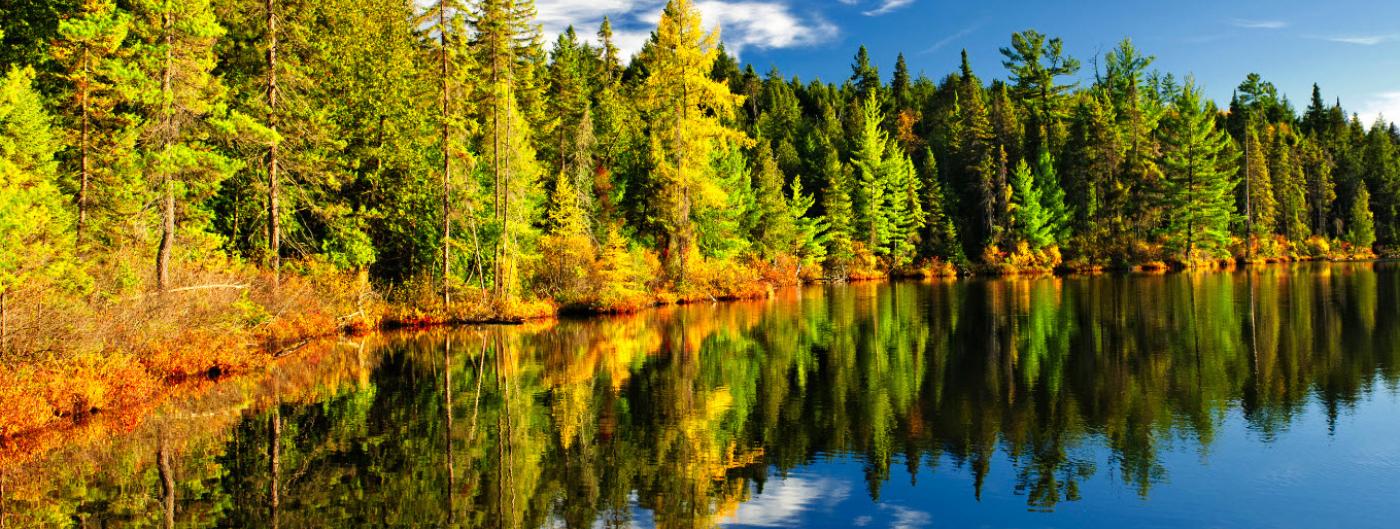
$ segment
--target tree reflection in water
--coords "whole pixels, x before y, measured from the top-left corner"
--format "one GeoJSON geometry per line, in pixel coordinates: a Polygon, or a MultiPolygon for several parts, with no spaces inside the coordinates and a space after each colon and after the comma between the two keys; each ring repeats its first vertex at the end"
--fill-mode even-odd
{"type": "Polygon", "coordinates": [[[1310,402],[1322,404],[1330,427],[1379,383],[1394,385],[1399,377],[1400,274],[1383,264],[1269,267],[1243,273],[1024,279],[822,287],[792,292],[766,302],[661,309],[635,316],[391,336],[376,344],[348,344],[279,368],[265,381],[244,384],[234,393],[242,411],[221,422],[196,419],[206,400],[177,401],[146,424],[109,442],[67,449],[5,471],[6,522],[12,527],[75,523],[197,527],[445,526],[502,528],[628,526],[640,516],[659,527],[709,527],[723,521],[770,480],[824,461],[843,458],[861,462],[870,498],[877,499],[901,463],[911,481],[931,472],[970,474],[969,500],[978,498],[999,452],[1013,465],[1014,491],[1035,511],[1082,499],[1082,482],[1106,471],[1143,498],[1172,473],[1160,456],[1164,447],[1188,442],[1206,451],[1234,412],[1266,443],[1286,429],[1310,402]]]}

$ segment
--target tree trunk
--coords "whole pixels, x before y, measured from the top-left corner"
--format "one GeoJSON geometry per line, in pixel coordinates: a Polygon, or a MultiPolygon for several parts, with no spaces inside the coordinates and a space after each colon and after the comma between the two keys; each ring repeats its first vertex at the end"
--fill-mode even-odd
{"type": "Polygon", "coordinates": [[[8,324],[8,317],[7,306],[9,287],[0,289],[0,357],[3,357],[7,352],[8,324]]]}
{"type": "Polygon", "coordinates": [[[166,442],[165,435],[162,431],[158,436],[157,461],[159,477],[161,482],[162,490],[164,525],[166,529],[173,529],[175,525],[174,521],[175,515],[175,481],[170,462],[169,451],[166,442]]]}
{"type": "Polygon", "coordinates": [[[272,527],[276,529],[279,525],[280,491],[279,492],[281,431],[280,402],[276,402],[273,406],[270,422],[268,445],[269,455],[269,513],[272,527]]]}
{"type": "Polygon", "coordinates": [[[88,69],[89,59],[88,52],[85,48],[83,61],[84,67],[84,80],[80,87],[80,103],[81,125],[79,142],[80,158],[80,182],[77,199],[78,216],[75,233],[75,244],[81,249],[84,228],[86,224],[87,214],[87,196],[90,178],[89,163],[89,143],[90,129],[88,105],[89,77],[88,69]]]}
{"type": "Polygon", "coordinates": [[[451,348],[451,338],[445,341],[444,370],[444,415],[446,426],[445,435],[447,482],[446,501],[448,522],[449,528],[454,520],[454,501],[453,494],[455,487],[455,470],[452,439],[453,431],[452,389],[450,372],[452,363],[451,348]]]}
{"type": "Polygon", "coordinates": [[[268,77],[267,82],[268,123],[274,137],[269,147],[267,172],[268,183],[269,251],[270,255],[274,289],[280,288],[280,216],[278,172],[279,166],[279,147],[280,139],[276,138],[278,114],[277,59],[278,37],[277,19],[274,9],[274,0],[266,0],[267,27],[269,43],[267,54],[268,77]]]}
{"type": "Polygon", "coordinates": [[[438,11],[441,52],[441,88],[443,101],[442,114],[443,171],[442,180],[442,278],[443,282],[442,298],[445,309],[450,303],[450,255],[451,251],[450,194],[451,157],[449,119],[450,114],[449,69],[447,29],[445,13],[446,9],[445,0],[439,0],[438,11]]]}
{"type": "MultiPolygon", "coordinates": [[[[168,168],[161,168],[161,179],[164,185],[163,230],[157,257],[157,277],[159,290],[163,291],[169,289],[169,263],[175,235],[175,208],[174,185],[168,168]]],[[[161,137],[161,151],[167,152],[174,135],[171,103],[172,95],[173,57],[172,52],[173,43],[171,14],[167,11],[163,16],[164,41],[166,45],[162,78],[162,91],[164,95],[163,126],[161,137]]]]}

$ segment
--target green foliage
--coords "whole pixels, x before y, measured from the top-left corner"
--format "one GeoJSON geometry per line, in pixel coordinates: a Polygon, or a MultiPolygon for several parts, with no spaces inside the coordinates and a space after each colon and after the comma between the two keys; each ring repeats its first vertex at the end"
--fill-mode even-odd
{"type": "Polygon", "coordinates": [[[61,144],[51,127],[51,118],[44,109],[40,95],[33,90],[34,70],[13,67],[0,82],[0,292],[7,292],[35,277],[57,274],[65,265],[71,246],[64,235],[70,228],[70,220],[55,182],[55,164],[52,157],[61,144]]]}
{"type": "Polygon", "coordinates": [[[1357,194],[1348,213],[1348,231],[1345,237],[1349,243],[1362,248],[1370,248],[1376,241],[1376,235],[1374,225],[1374,218],[1371,208],[1370,194],[1364,187],[1357,190],[1357,194]]]}
{"type": "Polygon", "coordinates": [[[758,280],[751,263],[774,270],[819,265],[830,277],[875,277],[943,264],[1038,265],[1059,261],[1092,267],[1226,258],[1234,237],[1276,242],[1277,257],[1322,255],[1329,238],[1370,240],[1382,250],[1400,244],[1400,143],[1388,122],[1366,127],[1315,89],[1302,117],[1272,84],[1255,74],[1246,78],[1226,114],[1170,74],[1152,71],[1153,59],[1126,40],[1107,53],[1090,87],[1067,82],[1080,68],[1059,39],[1033,31],[1016,32],[1001,53],[1008,80],[983,83],[965,50],[959,70],[937,81],[912,72],[902,53],[885,81],[866,47],[856,51],[849,83],[802,82],[774,67],[763,75],[725,50],[693,0],[670,0],[638,57],[622,57],[609,20],[591,42],[569,27],[543,46],[533,1],[176,0],[21,2],[0,9],[6,27],[0,61],[28,65],[37,73],[11,84],[10,138],[8,179],[27,183],[10,192],[13,220],[12,255],[82,255],[110,292],[150,288],[142,262],[169,260],[179,282],[200,271],[269,262],[271,219],[280,220],[279,257],[366,271],[382,286],[438,284],[481,287],[504,299],[521,294],[630,307],[649,289],[704,292],[685,283],[692,263],[712,285],[758,280]],[[591,272],[603,261],[638,272],[607,280],[591,272]],[[662,281],[651,274],[648,258],[665,263],[662,281]],[[1255,232],[1243,233],[1246,198],[1255,232]],[[595,280],[624,284],[607,296],[595,280]],[[20,118],[38,111],[53,118],[20,118]]]}
{"type": "Polygon", "coordinates": [[[1234,212],[1233,192],[1236,185],[1234,163],[1238,155],[1225,132],[1216,128],[1215,115],[1191,81],[1174,98],[1170,112],[1163,124],[1162,139],[1164,146],[1163,163],[1166,169],[1167,199],[1171,210],[1167,225],[1167,241],[1184,261],[1190,263],[1201,257],[1217,257],[1224,251],[1229,237],[1229,228],[1234,212]]]}
{"type": "Polygon", "coordinates": [[[1044,205],[1046,198],[1035,179],[1029,166],[1023,160],[1018,163],[1011,177],[1011,185],[1013,192],[1011,211],[1016,242],[1024,241],[1029,244],[1032,250],[1038,250],[1055,244],[1053,222],[1051,218],[1051,211],[1044,205]]]}

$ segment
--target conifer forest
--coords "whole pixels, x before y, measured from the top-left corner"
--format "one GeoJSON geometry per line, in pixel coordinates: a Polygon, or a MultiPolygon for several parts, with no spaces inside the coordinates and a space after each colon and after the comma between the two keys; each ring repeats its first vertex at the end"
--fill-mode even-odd
{"type": "Polygon", "coordinates": [[[864,46],[849,50],[849,77],[810,79],[740,61],[693,0],[669,0],[639,53],[623,53],[609,21],[546,38],[532,0],[7,0],[0,5],[0,446],[107,409],[137,409],[187,380],[258,370],[318,337],[449,324],[532,322],[562,314],[629,314],[659,306],[768,298],[784,288],[866,281],[1227,272],[1307,261],[1370,261],[1400,255],[1400,126],[1383,118],[1366,123],[1318,79],[1310,94],[1286,94],[1257,73],[1243,76],[1229,101],[1211,99],[1189,71],[1164,71],[1129,37],[1091,57],[1069,55],[1061,38],[1029,28],[1006,36],[1001,49],[969,49],[937,76],[912,72],[903,54],[884,72],[864,46]]]}

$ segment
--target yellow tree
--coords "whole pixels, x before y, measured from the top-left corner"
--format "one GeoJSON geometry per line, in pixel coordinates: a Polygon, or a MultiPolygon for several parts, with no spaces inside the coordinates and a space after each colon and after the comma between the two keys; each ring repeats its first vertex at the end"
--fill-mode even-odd
{"type": "Polygon", "coordinates": [[[744,99],[730,92],[728,85],[708,78],[718,54],[719,33],[704,31],[699,11],[691,0],[670,0],[665,7],[658,27],[641,58],[650,74],[641,88],[639,105],[648,118],[651,174],[660,193],[668,261],[676,280],[683,283],[686,279],[687,261],[694,239],[694,217],[699,209],[722,207],[727,203],[727,194],[714,177],[710,162],[717,149],[745,145],[752,142],[743,132],[724,126],[744,99]]]}

